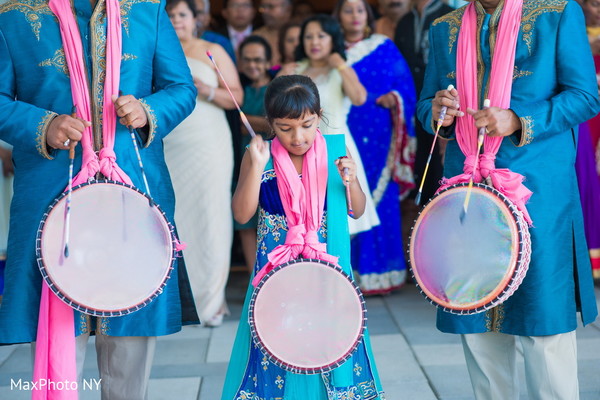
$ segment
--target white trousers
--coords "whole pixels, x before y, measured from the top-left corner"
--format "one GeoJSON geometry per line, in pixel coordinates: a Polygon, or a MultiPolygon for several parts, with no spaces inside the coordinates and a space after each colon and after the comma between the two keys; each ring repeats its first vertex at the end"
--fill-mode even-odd
{"type": "Polygon", "coordinates": [[[465,357],[475,397],[479,400],[519,400],[519,383],[516,359],[517,350],[515,341],[520,340],[522,347],[529,400],[579,400],[579,393],[577,371],[577,348],[575,331],[567,333],[548,336],[517,336],[494,332],[461,335],[465,357]]]}
{"type": "MultiPolygon", "coordinates": [[[[97,361],[101,382],[101,400],[148,400],[148,386],[157,337],[120,337],[95,334],[95,344],[97,355],[97,361]]],[[[81,334],[76,340],[77,369],[79,381],[81,382],[87,342],[90,334],[81,334]]]]}

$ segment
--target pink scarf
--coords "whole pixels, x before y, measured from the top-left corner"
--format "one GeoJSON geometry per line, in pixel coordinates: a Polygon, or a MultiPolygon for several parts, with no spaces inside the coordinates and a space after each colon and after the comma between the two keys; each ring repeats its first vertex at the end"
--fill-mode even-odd
{"type": "Polygon", "coordinates": [[[256,275],[252,282],[255,287],[264,276],[277,266],[297,258],[301,255],[305,258],[319,259],[333,263],[337,263],[338,258],[326,253],[326,243],[319,242],[317,232],[323,215],[328,175],[328,163],[326,142],[322,134],[317,131],[314,143],[304,156],[301,179],[298,174],[288,152],[276,137],[273,141],[271,149],[280,197],[282,202],[288,224],[288,230],[284,244],[278,246],[268,254],[269,261],[256,275]]]}
{"type": "MultiPolygon", "coordinates": [[[[131,180],[115,163],[116,158],[113,148],[115,139],[116,113],[111,98],[113,94],[118,94],[121,56],[121,25],[119,0],[106,0],[107,27],[106,60],[106,73],[103,103],[103,148],[97,156],[93,147],[94,142],[92,127],[88,128],[84,131],[81,142],[83,151],[81,170],[73,180],[73,185],[84,183],[99,171],[109,179],[131,184],[131,180]]],[[[63,302],[43,283],[42,287],[34,369],[34,382],[77,382],[76,360],[73,310],[63,302]]],[[[72,96],[79,117],[87,121],[91,121],[92,113],[81,38],[70,0],[49,0],[49,6],[59,21],[62,41],[70,76],[72,96]]],[[[33,391],[32,396],[33,400],[52,399],[78,399],[77,390],[52,390],[53,386],[47,385],[33,391]]]]}
{"type": "MultiPolygon", "coordinates": [[[[456,136],[459,147],[466,157],[462,174],[443,180],[440,190],[457,183],[468,182],[474,172],[474,182],[480,182],[489,176],[494,187],[509,198],[523,214],[527,222],[532,223],[525,204],[533,193],[522,184],[525,177],[508,169],[495,169],[495,157],[503,138],[485,136],[483,153],[479,157],[479,168],[474,171],[477,150],[477,129],[471,115],[465,114],[462,118],[457,118],[456,136]]],[[[493,53],[488,97],[491,101],[491,106],[509,109],[512,89],[512,79],[515,61],[516,45],[518,37],[522,12],[522,0],[506,0],[499,23],[496,43],[493,53]]],[[[461,105],[478,110],[477,63],[477,19],[475,3],[467,5],[462,21],[457,48],[457,89],[461,97],[461,105]]]]}

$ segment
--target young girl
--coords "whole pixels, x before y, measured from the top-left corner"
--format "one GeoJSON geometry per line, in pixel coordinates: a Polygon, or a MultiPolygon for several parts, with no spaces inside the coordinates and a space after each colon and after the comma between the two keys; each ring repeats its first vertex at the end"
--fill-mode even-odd
{"type": "MultiPolygon", "coordinates": [[[[242,41],[239,47],[239,69],[244,85],[244,103],[241,107],[254,131],[261,134],[269,132],[270,128],[265,117],[264,98],[267,87],[272,78],[269,73],[271,54],[271,48],[268,42],[260,36],[252,35],[242,41]]],[[[234,228],[238,232],[247,268],[251,272],[255,263],[256,249],[256,240],[257,216],[255,215],[245,224],[234,223],[234,228]]],[[[242,145],[240,155],[244,152],[246,147],[250,142],[250,134],[242,123],[241,130],[242,136],[240,141],[242,145]]]]}
{"type": "MultiPolygon", "coordinates": [[[[303,224],[308,232],[300,241],[311,236],[326,244],[326,252],[311,258],[339,257],[338,264],[350,275],[351,269],[349,262],[349,241],[346,200],[343,179],[348,179],[355,219],[364,214],[365,196],[356,177],[356,165],[351,157],[339,158],[347,154],[343,135],[322,135],[318,129],[322,112],[317,87],[308,77],[296,75],[277,77],[269,86],[265,95],[265,106],[267,119],[275,135],[273,141],[265,141],[258,136],[252,140],[244,156],[238,185],[232,204],[235,219],[241,223],[248,221],[259,208],[257,261],[254,270],[254,283],[266,272],[264,266],[269,264],[268,256],[279,245],[287,246],[286,237],[293,227],[303,224]]],[[[330,372],[316,375],[305,375],[288,372],[272,363],[253,342],[248,321],[248,308],[255,287],[250,283],[231,358],[221,400],[253,399],[328,400],[345,398],[359,400],[384,399],[370,347],[367,332],[353,355],[341,366],[330,372]]]]}

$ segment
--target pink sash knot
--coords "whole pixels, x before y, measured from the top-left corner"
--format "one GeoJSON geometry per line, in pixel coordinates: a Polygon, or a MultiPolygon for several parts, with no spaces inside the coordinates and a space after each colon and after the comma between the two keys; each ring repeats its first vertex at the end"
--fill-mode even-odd
{"type": "Polygon", "coordinates": [[[505,168],[499,169],[495,168],[495,154],[489,152],[485,152],[479,156],[479,168],[475,171],[475,164],[477,159],[476,155],[470,155],[466,156],[463,168],[463,173],[451,178],[443,178],[441,187],[438,191],[445,189],[450,186],[460,183],[468,183],[472,174],[474,182],[479,183],[489,177],[494,188],[509,198],[514,203],[518,210],[522,212],[525,219],[529,225],[533,224],[525,205],[533,193],[527,187],[523,185],[524,176],[505,168]]]}
{"type": "Polygon", "coordinates": [[[327,253],[326,243],[319,242],[316,231],[307,231],[304,224],[289,226],[284,244],[278,246],[267,255],[269,261],[256,275],[251,283],[256,287],[262,278],[276,267],[288,261],[296,259],[300,256],[310,259],[318,259],[337,264],[338,258],[327,253]]]}

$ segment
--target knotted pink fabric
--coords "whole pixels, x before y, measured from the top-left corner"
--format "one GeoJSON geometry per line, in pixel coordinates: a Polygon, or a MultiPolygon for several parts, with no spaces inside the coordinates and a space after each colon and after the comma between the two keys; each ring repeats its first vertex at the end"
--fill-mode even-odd
{"type": "Polygon", "coordinates": [[[284,244],[278,246],[268,254],[269,261],[256,275],[252,282],[255,287],[264,276],[274,268],[284,263],[299,257],[324,260],[336,264],[339,258],[326,253],[326,243],[319,242],[317,232],[323,215],[328,175],[328,163],[326,142],[322,134],[318,130],[315,139],[310,149],[304,155],[302,171],[302,177],[299,177],[289,153],[276,137],[273,141],[271,150],[278,188],[288,225],[288,230],[284,244]]]}
{"type": "MultiPolygon", "coordinates": [[[[525,205],[533,193],[523,185],[524,176],[506,169],[496,169],[495,164],[495,156],[504,138],[485,136],[483,153],[479,157],[478,170],[474,171],[477,158],[477,130],[473,116],[466,114],[456,120],[456,136],[459,147],[466,157],[462,174],[443,180],[440,190],[457,183],[468,182],[473,174],[475,183],[489,177],[494,187],[509,198],[523,214],[527,222],[532,225],[531,219],[525,205]]],[[[493,53],[488,96],[492,106],[509,109],[512,89],[512,79],[515,61],[516,45],[518,37],[522,12],[522,0],[505,1],[499,23],[495,47],[493,53]]],[[[467,5],[462,21],[457,48],[457,89],[461,97],[461,105],[478,110],[477,61],[477,19],[475,3],[467,5]]]]}
{"type": "MultiPolygon", "coordinates": [[[[77,382],[73,310],[56,296],[44,282],[42,286],[34,368],[34,382],[54,382],[54,385],[41,385],[32,392],[33,400],[78,399],[77,390],[66,390],[59,382],[77,382]]],[[[73,185],[83,183],[100,172],[109,179],[131,184],[131,180],[116,164],[116,157],[113,149],[115,138],[116,112],[110,96],[118,94],[121,56],[121,20],[118,0],[106,0],[107,29],[106,56],[106,74],[104,88],[102,123],[102,136],[104,148],[96,156],[92,127],[86,128],[82,136],[81,143],[83,152],[81,170],[73,180],[73,185]]],[[[73,103],[76,107],[78,117],[91,122],[92,112],[80,32],[69,0],[49,0],[49,6],[58,19],[65,56],[69,71],[73,103]]]]}

